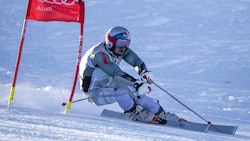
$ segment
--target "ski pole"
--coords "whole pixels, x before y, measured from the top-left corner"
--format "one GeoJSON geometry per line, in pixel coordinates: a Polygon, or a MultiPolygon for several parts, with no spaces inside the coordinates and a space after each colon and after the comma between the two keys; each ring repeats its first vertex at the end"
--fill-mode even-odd
{"type": "Polygon", "coordinates": [[[209,124],[211,124],[211,121],[209,121],[204,118],[193,110],[179,100],[171,94],[157,84],[155,82],[151,81],[151,83],[152,83],[163,91],[174,99],[189,110],[199,117],[205,121],[209,124]]]}
{"type": "MultiPolygon", "coordinates": [[[[88,98],[84,98],[72,101],[72,103],[73,103],[85,100],[89,99],[91,97],[86,97],[88,98]]],[[[65,106],[66,106],[67,102],[64,102],[60,105],[65,106]]]]}
{"type": "MultiPolygon", "coordinates": [[[[104,97],[108,97],[117,96],[128,94],[129,93],[122,93],[124,94],[115,95],[117,94],[108,95],[96,96],[88,97],[76,100],[72,101],[72,103],[74,103],[86,100],[90,98],[104,97]]],[[[64,102],[60,105],[65,106],[66,106],[67,102],[64,102]]],[[[131,92],[133,92],[132,90],[131,92]]]]}

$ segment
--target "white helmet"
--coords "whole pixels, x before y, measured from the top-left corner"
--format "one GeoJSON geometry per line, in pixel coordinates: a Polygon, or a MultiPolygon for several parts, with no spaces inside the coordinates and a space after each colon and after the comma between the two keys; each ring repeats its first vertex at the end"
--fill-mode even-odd
{"type": "Polygon", "coordinates": [[[128,48],[130,44],[131,39],[130,36],[129,31],[125,28],[120,26],[116,26],[111,28],[110,28],[106,34],[106,36],[105,41],[109,49],[112,50],[112,48],[118,47],[116,48],[126,47],[128,48]]]}

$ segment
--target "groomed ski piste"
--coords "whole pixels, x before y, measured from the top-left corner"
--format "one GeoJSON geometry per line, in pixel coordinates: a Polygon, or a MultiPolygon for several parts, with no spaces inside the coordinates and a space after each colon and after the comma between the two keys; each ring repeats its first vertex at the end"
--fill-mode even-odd
{"type": "MultiPolygon", "coordinates": [[[[210,131],[206,133],[179,129],[174,127],[158,126],[100,116],[105,108],[113,111],[122,112],[116,103],[111,105],[97,107],[85,101],[73,103],[68,113],[63,115],[65,107],[61,106],[62,102],[67,102],[70,95],[76,64],[79,35],[79,24],[75,23],[29,21],[27,29],[19,73],[16,86],[13,104],[11,110],[6,110],[12,81],[27,0],[16,1],[2,0],[0,4],[0,89],[0,140],[21,140],[25,141],[42,140],[109,140],[176,140],[180,141],[199,140],[211,140],[244,141],[250,140],[250,101],[250,47],[250,0],[211,0],[207,1],[193,0],[177,0],[173,1],[157,0],[148,0],[126,1],[120,0],[86,1],[85,29],[83,47],[83,53],[91,46],[104,39],[104,34],[110,26],[121,25],[127,27],[133,36],[131,46],[145,62],[154,75],[154,81],[196,112],[213,124],[239,126],[234,136],[210,131]]],[[[153,86],[151,97],[160,100],[161,105],[168,111],[172,112],[190,121],[201,123],[205,122],[166,94],[158,88],[153,86]]],[[[121,66],[126,72],[136,76],[135,72],[123,62],[121,66]]],[[[83,98],[77,84],[74,100],[83,98]]]]}

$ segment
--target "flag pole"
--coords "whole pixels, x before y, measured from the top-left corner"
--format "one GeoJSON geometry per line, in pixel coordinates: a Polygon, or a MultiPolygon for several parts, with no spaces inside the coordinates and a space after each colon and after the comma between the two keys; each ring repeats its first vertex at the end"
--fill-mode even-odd
{"type": "Polygon", "coordinates": [[[11,109],[12,103],[14,98],[15,88],[17,78],[20,64],[21,58],[23,47],[25,35],[26,31],[27,23],[26,15],[27,17],[27,11],[29,7],[28,8],[29,4],[29,0],[27,3],[26,10],[26,12],[23,24],[21,36],[19,48],[17,56],[15,68],[14,75],[11,88],[10,91],[8,103],[7,108],[8,110],[11,109]]]}
{"type": "Polygon", "coordinates": [[[81,23],[80,33],[79,42],[78,54],[76,68],[74,79],[73,85],[72,88],[70,97],[66,106],[65,111],[64,113],[66,114],[69,110],[71,106],[75,90],[76,84],[77,84],[77,80],[78,76],[80,63],[81,59],[82,50],[83,36],[83,23],[81,23]]]}
{"type": "MultiPolygon", "coordinates": [[[[80,29],[79,44],[77,59],[76,68],[74,79],[74,80],[70,96],[65,109],[64,113],[65,113],[66,115],[69,110],[71,106],[75,90],[77,82],[78,75],[79,73],[79,69],[81,58],[82,51],[83,41],[84,26],[84,22],[81,22],[80,25],[80,29]]],[[[84,6],[84,2],[82,2],[82,0],[79,1],[83,3],[83,4],[79,4],[81,5],[81,9],[80,12],[83,13],[84,13],[84,6]]],[[[85,17],[81,17],[79,18],[83,18],[85,17]]]]}

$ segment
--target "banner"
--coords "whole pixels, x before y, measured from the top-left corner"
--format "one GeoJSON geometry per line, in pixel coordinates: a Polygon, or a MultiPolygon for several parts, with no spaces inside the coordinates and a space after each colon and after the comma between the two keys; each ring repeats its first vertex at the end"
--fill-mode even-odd
{"type": "Polygon", "coordinates": [[[74,0],[29,0],[28,6],[27,8],[26,19],[32,20],[43,21],[57,21],[72,22],[76,22],[83,23],[84,21],[84,3],[81,1],[77,2],[74,0]]]}

